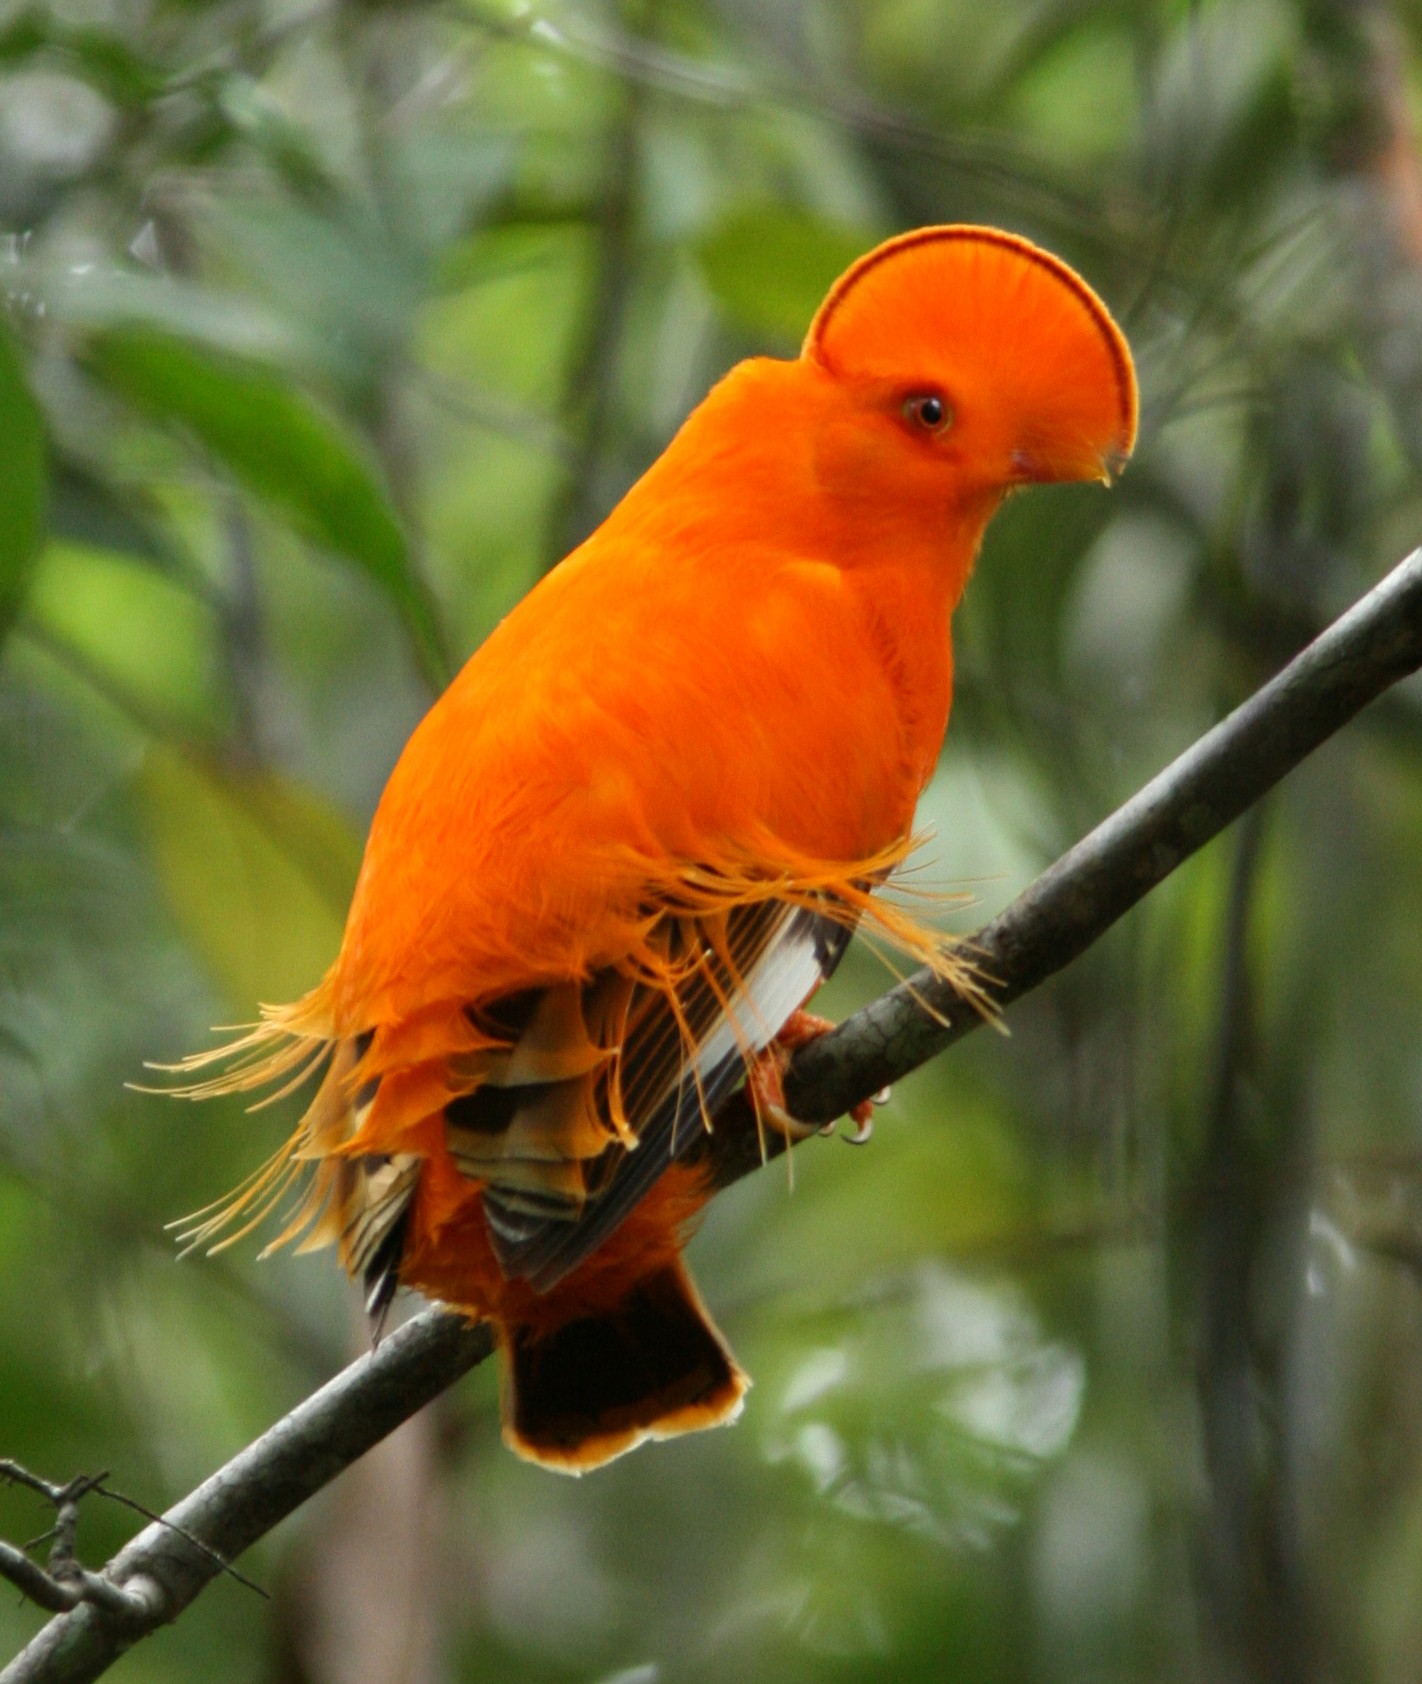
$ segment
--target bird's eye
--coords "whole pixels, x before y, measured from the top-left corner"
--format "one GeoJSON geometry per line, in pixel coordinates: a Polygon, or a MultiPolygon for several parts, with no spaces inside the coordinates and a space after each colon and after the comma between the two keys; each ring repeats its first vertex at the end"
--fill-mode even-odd
{"type": "Polygon", "coordinates": [[[953,409],[939,393],[917,393],[906,399],[903,406],[904,417],[915,427],[930,432],[940,432],[950,425],[953,419],[953,409]]]}

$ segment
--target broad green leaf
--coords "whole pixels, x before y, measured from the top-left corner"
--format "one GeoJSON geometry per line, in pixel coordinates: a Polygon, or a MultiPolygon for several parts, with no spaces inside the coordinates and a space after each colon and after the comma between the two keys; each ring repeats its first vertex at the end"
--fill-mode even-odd
{"type": "Polygon", "coordinates": [[[721,221],[699,244],[698,254],[706,281],[726,312],[744,327],[786,344],[799,344],[828,287],[848,265],[874,243],[863,230],[828,222],[809,214],[776,206],[741,209],[721,221]]]}
{"type": "Polygon", "coordinates": [[[0,473],[3,477],[3,492],[0,496],[0,638],[4,634],[24,596],[39,545],[45,506],[45,459],[44,432],[40,413],[27,385],[18,349],[0,326],[0,473]]]}
{"type": "Polygon", "coordinates": [[[141,776],[140,793],[159,875],[181,927],[212,970],[236,1012],[250,1018],[257,1003],[293,999],[314,985],[338,952],[346,907],[359,864],[360,844],[348,823],[318,796],[272,771],[241,772],[156,749],[147,759],[141,776]]]}
{"type": "Polygon", "coordinates": [[[35,570],[27,606],[27,622],[79,657],[95,677],[151,723],[201,737],[215,737],[226,717],[226,702],[220,684],[219,630],[212,607],[148,564],[109,549],[55,541],[46,547],[35,570]]]}
{"type": "Polygon", "coordinates": [[[427,669],[438,675],[444,670],[438,628],[428,596],[414,572],[402,527],[376,469],[352,434],[271,369],[197,348],[151,330],[112,330],[95,336],[90,347],[90,366],[107,385],[156,421],[184,425],[274,513],[284,517],[308,538],[358,564],[385,591],[406,618],[427,669]]]}

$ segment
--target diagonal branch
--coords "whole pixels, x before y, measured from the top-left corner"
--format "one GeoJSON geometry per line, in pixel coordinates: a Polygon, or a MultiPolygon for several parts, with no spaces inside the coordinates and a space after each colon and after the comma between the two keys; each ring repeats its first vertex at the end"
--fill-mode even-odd
{"type": "MultiPolygon", "coordinates": [[[[1419,548],[1321,634],[1272,679],[1046,870],[1021,896],[966,943],[988,981],[987,995],[997,1006],[1007,1006],[1074,960],[1141,899],[1384,691],[1422,666],[1422,554],[1419,548]]],[[[792,1114],[809,1122],[832,1120],[853,1104],[916,1068],[978,1026],[980,1015],[922,972],[803,1049],[794,1062],[785,1090],[792,1114]]]]}
{"type": "Polygon", "coordinates": [[[395,1331],[373,1353],[348,1367],[132,1540],[106,1568],[103,1576],[115,1588],[147,1601],[151,1614],[146,1623],[113,1621],[90,1601],[52,1620],[0,1676],[6,1683],[67,1684],[98,1678],[134,1641],[175,1618],[222,1568],[413,1414],[491,1353],[489,1333],[441,1310],[430,1310],[395,1331]],[[184,1533],[203,1541],[208,1551],[198,1550],[184,1533]]]}
{"type": "MultiPolygon", "coordinates": [[[[1039,985],[1086,949],[1140,899],[1386,689],[1422,666],[1422,556],[1419,549],[1300,654],[1289,666],[1066,854],[972,940],[993,1001],[1003,1007],[1039,985]]],[[[174,1617],[232,1560],[413,1413],[491,1354],[490,1333],[441,1310],[427,1310],[396,1331],[373,1354],[351,1365],[172,1509],[163,1524],[148,1526],[108,1565],[103,1578],[153,1610],[147,1624],[119,1621],[91,1602],[54,1618],[2,1674],[0,1684],[79,1684],[97,1678],[137,1638],[174,1617]],[[201,1540],[215,1555],[204,1555],[183,1533],[201,1540]]],[[[785,1081],[792,1113],[809,1121],[828,1121],[978,1027],[981,1015],[921,973],[796,1054],[785,1081]]],[[[743,1102],[731,1101],[708,1140],[705,1159],[719,1184],[728,1184],[763,1161],[743,1102]]]]}

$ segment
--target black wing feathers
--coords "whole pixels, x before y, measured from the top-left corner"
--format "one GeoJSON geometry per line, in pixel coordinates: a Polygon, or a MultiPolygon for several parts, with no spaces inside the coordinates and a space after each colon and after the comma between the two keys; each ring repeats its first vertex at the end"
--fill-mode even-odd
{"type": "MultiPolygon", "coordinates": [[[[621,1058],[622,1106],[636,1146],[611,1145],[584,1168],[582,1198],[574,1202],[523,1184],[506,1188],[491,1178],[483,1199],[494,1249],[508,1278],[524,1278],[541,1291],[550,1289],[613,1233],[663,1172],[694,1142],[705,1118],[732,1091],[744,1074],[746,1056],[762,1050],[801,1004],[836,968],[853,932],[842,920],[784,902],[763,902],[734,910],[727,918],[724,952],[708,945],[677,991],[675,1008],[660,989],[641,984],[632,996],[621,1058]]],[[[485,1088],[461,1102],[456,1126],[483,1130],[487,1125],[478,1102],[487,1098],[491,1114],[510,1118],[509,1096],[519,1093],[526,1104],[530,1090],[485,1088]]],[[[605,1077],[600,1100],[607,1102],[605,1077]]]]}

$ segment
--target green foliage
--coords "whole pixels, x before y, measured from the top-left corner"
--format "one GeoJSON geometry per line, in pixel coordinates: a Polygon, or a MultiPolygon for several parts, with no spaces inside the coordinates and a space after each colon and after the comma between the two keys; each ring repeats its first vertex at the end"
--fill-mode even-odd
{"type": "Polygon", "coordinates": [[[873,241],[872,234],[835,225],[813,216],[789,214],[780,206],[736,211],[718,223],[700,243],[699,254],[708,286],[731,319],[750,331],[792,351],[797,347],[829,286],[873,241]]]}
{"type": "Polygon", "coordinates": [[[307,789],[271,771],[227,772],[156,751],[145,762],[141,788],[156,866],[181,928],[221,985],[230,1010],[249,1013],[254,1001],[276,1002],[296,997],[318,977],[337,948],[359,860],[357,839],[339,815],[307,789]],[[280,944],[272,944],[270,931],[282,930],[280,944]]]}
{"type": "MultiPolygon", "coordinates": [[[[57,1479],[98,1466],[150,1507],[174,1500],[361,1346],[361,1322],[330,1259],[253,1260],[254,1242],[174,1268],[163,1225],[234,1186],[285,1136],[292,1108],[180,1107],[122,1086],[315,983],[336,950],[365,827],[399,748],[449,670],[652,459],[693,403],[738,356],[793,353],[829,280],[878,237],[922,222],[985,219],[1042,240],[1079,266],[1122,317],[1142,372],[1142,446],[1119,488],[1034,492],[996,521],[955,630],[958,699],[943,768],[924,797],[920,888],[977,897],[942,917],[958,933],[997,908],[1415,543],[1422,518],[1422,244],[1417,21],[1405,9],[1257,0],[1151,7],[1069,0],[563,0],[298,6],[258,0],[0,0],[0,1450],[57,1479]]],[[[269,1606],[227,1582],[120,1664],[126,1677],[331,1679],[976,1681],[1411,1680],[1422,1635],[1422,1346],[1417,1313],[1422,980],[1422,710],[1405,685],[1268,799],[1252,840],[1217,842],[1078,965],[895,1095],[865,1151],[815,1144],[718,1201],[692,1254],[707,1299],[757,1382],[737,1428],[643,1451],[576,1485],[522,1466],[502,1449],[488,1370],[243,1565],[277,1593],[269,1606]]],[[[130,1515],[95,1504],[79,1540],[94,1563],[128,1535],[130,1515]]],[[[887,980],[857,954],[823,1003],[845,1012],[887,980]]],[[[0,1536],[41,1530],[28,1501],[0,1491],[0,1536]]],[[[34,1631],[34,1611],[5,1605],[0,1652],[34,1631]]]]}
{"type": "Polygon", "coordinates": [[[22,603],[40,541],[45,501],[45,458],[42,420],[26,382],[23,366],[10,336],[0,330],[0,460],[5,466],[5,495],[0,500],[0,639],[22,603]]]}
{"type": "Polygon", "coordinates": [[[338,425],[295,391],[279,373],[244,364],[152,332],[116,329],[94,337],[86,358],[99,380],[152,419],[185,427],[267,508],[291,520],[304,535],[361,565],[408,619],[433,672],[439,674],[438,633],[429,602],[413,574],[400,522],[374,471],[338,425]]]}
{"type": "Polygon", "coordinates": [[[228,724],[219,678],[218,624],[211,606],[189,589],[128,553],[55,541],[44,550],[27,601],[28,625],[82,660],[93,676],[123,696],[130,707],[196,737],[217,738],[228,724]]]}

